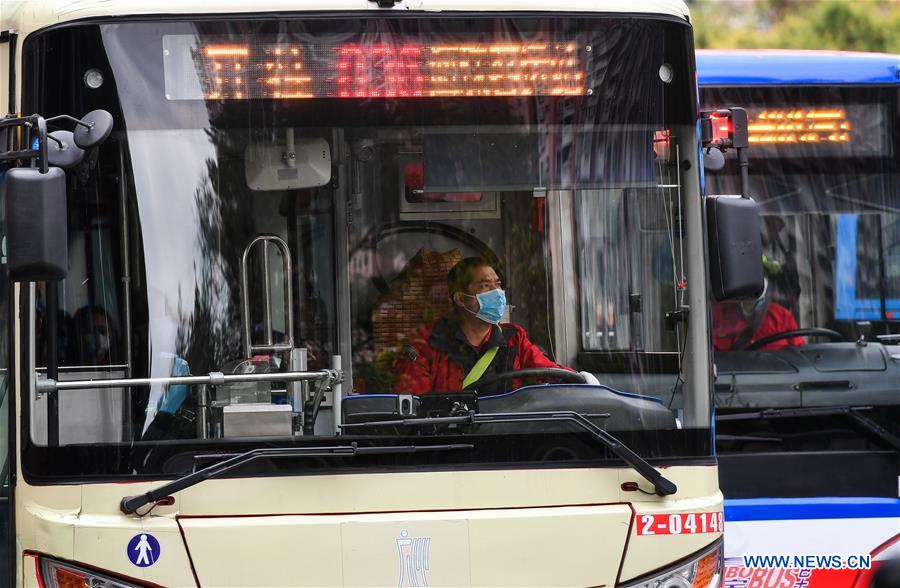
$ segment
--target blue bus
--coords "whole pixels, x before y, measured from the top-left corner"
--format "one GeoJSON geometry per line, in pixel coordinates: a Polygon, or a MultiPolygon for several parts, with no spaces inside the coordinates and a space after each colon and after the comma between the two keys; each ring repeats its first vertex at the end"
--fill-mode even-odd
{"type": "MultiPolygon", "coordinates": [[[[874,567],[900,552],[900,502],[897,483],[900,472],[900,235],[900,55],[837,52],[764,50],[760,51],[697,51],[701,107],[706,111],[738,104],[747,110],[750,146],[750,193],[761,205],[767,289],[759,300],[713,308],[713,340],[716,357],[716,430],[721,488],[726,497],[726,585],[867,586],[873,569],[751,569],[740,556],[779,553],[869,554],[874,567]]],[[[726,160],[723,169],[705,172],[707,194],[739,194],[740,176],[737,161],[726,160]]]]}

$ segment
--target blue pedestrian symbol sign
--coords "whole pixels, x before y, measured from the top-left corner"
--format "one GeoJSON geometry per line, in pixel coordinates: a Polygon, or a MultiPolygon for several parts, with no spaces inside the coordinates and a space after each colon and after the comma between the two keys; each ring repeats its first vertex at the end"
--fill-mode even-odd
{"type": "Polygon", "coordinates": [[[128,544],[127,549],[127,555],[130,561],[135,565],[142,568],[151,566],[157,562],[159,558],[161,549],[158,540],[153,536],[148,533],[140,533],[132,538],[128,544]]]}

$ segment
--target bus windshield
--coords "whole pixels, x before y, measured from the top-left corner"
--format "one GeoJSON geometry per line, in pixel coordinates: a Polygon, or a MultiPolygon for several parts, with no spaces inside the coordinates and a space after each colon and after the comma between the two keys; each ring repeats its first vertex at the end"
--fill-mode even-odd
{"type": "MultiPolygon", "coordinates": [[[[122,379],[121,387],[57,391],[58,409],[46,393],[32,403],[30,440],[24,449],[26,470],[35,477],[179,474],[196,467],[196,454],[268,445],[322,443],[342,432],[343,443],[427,443],[456,436],[478,439],[471,452],[358,459],[351,465],[518,464],[558,460],[616,460],[564,425],[412,429],[394,427],[340,428],[404,415],[439,416],[462,410],[489,412],[568,410],[591,415],[645,458],[710,456],[709,421],[683,426],[678,408],[708,394],[708,373],[688,377],[680,368],[691,339],[708,337],[679,322],[692,263],[682,242],[687,195],[698,199],[694,93],[689,29],[681,23],[638,18],[499,18],[490,16],[471,19],[431,18],[267,19],[90,23],[43,32],[24,45],[30,84],[60,84],[70,91],[46,94],[32,109],[48,113],[103,107],[113,113],[117,125],[110,140],[69,173],[69,275],[61,284],[54,309],[43,283],[30,296],[36,372],[43,374],[55,345],[60,380],[122,379]],[[268,381],[265,374],[340,369],[342,398],[328,388],[310,416],[299,409],[317,395],[317,382],[268,381]],[[259,380],[192,385],[166,377],[260,374],[259,380]],[[679,368],[661,375],[644,358],[663,358],[679,368]],[[127,378],[157,378],[144,386],[126,384],[127,378]],[[38,52],[50,45],[79,51],[38,52]]],[[[291,463],[292,472],[344,463],[291,463]]]]}
{"type": "MultiPolygon", "coordinates": [[[[702,96],[705,109],[735,103],[747,107],[751,146],[750,193],[761,205],[767,291],[759,300],[713,307],[713,335],[718,377],[716,384],[718,413],[777,409],[784,419],[726,417],[719,430],[732,436],[719,446],[721,451],[778,451],[896,449],[900,371],[900,139],[898,133],[898,86],[873,85],[835,86],[703,87],[702,96]],[[850,421],[843,412],[853,407],[850,421]]],[[[738,168],[730,160],[723,171],[706,174],[708,193],[735,193],[740,184],[738,168]]],[[[886,492],[896,496],[896,478],[886,477],[886,492]]],[[[856,479],[865,488],[867,477],[856,479]]]]}

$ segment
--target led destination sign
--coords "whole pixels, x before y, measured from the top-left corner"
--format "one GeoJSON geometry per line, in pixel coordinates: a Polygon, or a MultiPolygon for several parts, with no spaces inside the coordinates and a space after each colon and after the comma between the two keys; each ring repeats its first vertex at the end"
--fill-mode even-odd
{"type": "Polygon", "coordinates": [[[851,141],[854,126],[849,120],[845,109],[841,108],[802,108],[798,109],[776,109],[764,110],[756,115],[749,125],[749,143],[816,143],[820,142],[847,143],[851,141]]]}
{"type": "Polygon", "coordinates": [[[368,43],[315,44],[273,42],[251,38],[241,42],[220,42],[187,35],[170,35],[163,38],[166,94],[169,100],[228,99],[395,98],[522,96],[570,96],[586,94],[585,71],[590,49],[573,41],[487,42],[412,42],[407,39],[387,39],[383,37],[368,43]]]}
{"type": "Polygon", "coordinates": [[[782,105],[775,107],[766,107],[758,105],[748,105],[748,128],[753,157],[782,157],[788,154],[802,154],[806,156],[821,157],[866,156],[892,157],[892,149],[888,138],[884,105],[874,104],[782,105]]]}

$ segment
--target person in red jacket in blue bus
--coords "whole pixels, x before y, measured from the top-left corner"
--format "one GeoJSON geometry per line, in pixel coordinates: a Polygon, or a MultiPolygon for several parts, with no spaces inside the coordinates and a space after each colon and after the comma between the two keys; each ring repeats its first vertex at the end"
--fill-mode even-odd
{"type": "Polygon", "coordinates": [[[528,339],[526,331],[519,325],[500,322],[506,309],[506,300],[500,278],[494,268],[481,258],[471,257],[459,261],[448,273],[449,296],[454,309],[436,322],[420,327],[406,346],[396,366],[395,392],[416,394],[459,391],[483,376],[529,368],[561,368],[528,339]]]}
{"type": "MultiPolygon", "coordinates": [[[[796,331],[799,327],[793,314],[785,307],[771,300],[768,277],[766,277],[763,294],[756,300],[738,303],[732,302],[714,304],[712,309],[713,343],[715,351],[740,351],[760,340],[776,334],[796,331]]],[[[772,351],[792,346],[805,346],[805,339],[801,336],[792,336],[775,340],[758,347],[759,350],[772,351]]]]}

